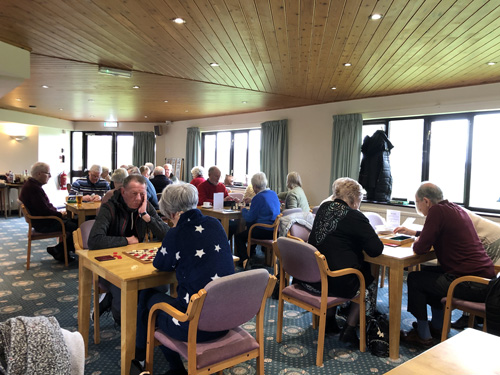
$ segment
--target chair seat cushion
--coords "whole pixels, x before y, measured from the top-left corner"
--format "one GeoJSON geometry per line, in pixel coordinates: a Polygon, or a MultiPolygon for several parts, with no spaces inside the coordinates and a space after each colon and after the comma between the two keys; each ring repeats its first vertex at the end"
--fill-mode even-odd
{"type": "MultiPolygon", "coordinates": [[[[243,329],[238,327],[228,332],[225,336],[218,339],[197,344],[196,355],[197,353],[197,368],[203,368],[259,348],[259,345],[253,336],[243,329]]],[[[187,342],[176,340],[168,336],[160,330],[155,331],[155,338],[163,345],[177,352],[187,359],[187,342]]]]}
{"type": "Polygon", "coordinates": [[[273,244],[273,240],[272,239],[266,240],[268,239],[257,239],[251,238],[251,243],[256,245],[260,245],[266,247],[272,248],[273,244]]]}
{"type": "MultiPolygon", "coordinates": [[[[321,296],[313,294],[305,289],[301,286],[297,284],[293,284],[283,289],[282,293],[285,295],[303,302],[315,307],[315,308],[320,309],[321,303],[321,296]]],[[[336,297],[332,297],[328,296],[327,299],[327,305],[331,306],[340,304],[350,300],[345,298],[336,297]]]]}
{"type": "Polygon", "coordinates": [[[31,238],[34,240],[38,239],[42,239],[49,238],[58,237],[62,236],[62,232],[52,232],[44,233],[35,231],[34,227],[33,229],[32,227],[31,234],[31,238]]]}
{"type": "MultiPolygon", "coordinates": [[[[453,298],[452,305],[453,308],[455,308],[468,311],[477,313],[478,314],[485,314],[486,310],[485,307],[485,303],[481,302],[474,302],[463,300],[457,298],[453,298]]],[[[440,300],[443,305],[447,303],[446,302],[447,298],[445,297],[440,300]]]]}

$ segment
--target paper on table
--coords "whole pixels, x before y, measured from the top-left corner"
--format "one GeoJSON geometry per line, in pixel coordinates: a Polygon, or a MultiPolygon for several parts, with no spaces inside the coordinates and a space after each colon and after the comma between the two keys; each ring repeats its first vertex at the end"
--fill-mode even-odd
{"type": "Polygon", "coordinates": [[[404,227],[409,227],[414,223],[415,219],[416,218],[412,218],[408,217],[404,222],[402,225],[404,227]]]}
{"type": "Polygon", "coordinates": [[[214,210],[222,210],[224,205],[224,193],[214,193],[214,197],[213,202],[214,210]]]}
{"type": "Polygon", "coordinates": [[[387,218],[386,223],[387,221],[387,226],[393,228],[398,227],[400,224],[400,218],[401,212],[396,210],[387,210],[387,218]]]}

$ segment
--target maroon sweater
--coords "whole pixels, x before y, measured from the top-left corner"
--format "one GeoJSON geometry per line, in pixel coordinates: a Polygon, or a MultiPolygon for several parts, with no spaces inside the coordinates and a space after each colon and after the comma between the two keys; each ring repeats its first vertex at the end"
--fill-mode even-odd
{"type": "MultiPolygon", "coordinates": [[[[62,214],[51,204],[48,197],[42,188],[42,184],[33,178],[31,176],[24,184],[18,199],[23,202],[32,216],[56,216],[62,219],[62,214]]],[[[46,225],[55,221],[48,219],[46,220],[34,220],[33,225],[36,229],[41,225],[46,225]]]]}
{"type": "Polygon", "coordinates": [[[482,244],[479,239],[475,229],[467,213],[457,205],[444,200],[432,206],[429,210],[423,229],[419,235],[418,241],[414,242],[413,249],[416,254],[422,254],[428,252],[433,246],[436,253],[437,258],[442,268],[446,273],[450,273],[457,276],[472,275],[489,278],[493,278],[495,275],[493,263],[486,253],[482,244]]]}

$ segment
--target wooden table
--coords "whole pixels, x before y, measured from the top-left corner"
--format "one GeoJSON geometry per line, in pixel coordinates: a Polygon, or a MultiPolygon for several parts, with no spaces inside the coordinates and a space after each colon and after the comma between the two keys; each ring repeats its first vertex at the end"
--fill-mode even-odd
{"type": "Polygon", "coordinates": [[[472,329],[467,329],[462,332],[422,353],[418,356],[408,361],[386,373],[388,375],[461,375],[500,375],[500,363],[498,357],[498,349],[500,346],[500,337],[488,334],[484,332],[472,329]]]}
{"type": "Polygon", "coordinates": [[[244,230],[245,221],[242,217],[240,210],[222,209],[224,210],[216,210],[212,208],[205,208],[201,206],[197,206],[204,215],[213,217],[219,219],[226,233],[229,238],[229,220],[239,220],[239,224],[237,232],[240,232],[244,230]]]}
{"type": "MultiPolygon", "coordinates": [[[[16,189],[18,198],[19,198],[20,190],[24,184],[24,181],[23,183],[19,182],[15,183],[6,183],[5,190],[5,209],[4,213],[6,218],[11,215],[12,205],[11,207],[10,200],[10,190],[12,189],[16,189]]],[[[21,210],[20,203],[18,208],[19,212],[19,217],[21,217],[21,210]]]]}
{"type": "Polygon", "coordinates": [[[122,259],[98,262],[95,257],[106,255],[111,255],[116,251],[120,256],[123,251],[129,251],[135,249],[145,249],[153,247],[158,247],[162,244],[151,242],[101,250],[77,250],[76,253],[79,257],[79,289],[78,312],[78,328],[83,337],[85,345],[85,353],[88,353],[89,328],[92,282],[94,273],[109,281],[121,289],[121,375],[128,375],[130,370],[130,364],[135,354],[135,346],[137,315],[138,291],[144,289],[155,287],[162,285],[176,283],[176,277],[174,272],[160,272],[154,268],[152,264],[144,264],[126,255],[122,255],[122,259]]]}
{"type": "Polygon", "coordinates": [[[418,255],[414,253],[410,243],[399,247],[391,247],[385,246],[383,253],[379,256],[373,258],[365,254],[365,260],[374,265],[375,273],[373,274],[378,275],[380,266],[385,266],[389,268],[389,357],[392,359],[399,359],[400,330],[402,301],[403,281],[403,276],[404,268],[417,265],[424,262],[435,259],[436,257],[433,251],[422,255],[418,255]]]}
{"type": "Polygon", "coordinates": [[[78,227],[80,227],[82,223],[86,220],[86,216],[96,216],[97,212],[101,205],[101,202],[83,202],[81,206],[82,207],[78,207],[77,203],[66,203],[66,210],[74,215],[75,213],[78,217],[78,227]]]}

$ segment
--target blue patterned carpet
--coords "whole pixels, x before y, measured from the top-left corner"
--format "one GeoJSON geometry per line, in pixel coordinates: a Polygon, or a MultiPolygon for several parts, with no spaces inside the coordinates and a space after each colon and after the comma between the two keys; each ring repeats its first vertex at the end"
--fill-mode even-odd
{"type": "MultiPolygon", "coordinates": [[[[61,327],[73,331],[77,330],[78,266],[76,261],[67,268],[55,261],[46,251],[46,247],[55,245],[56,239],[33,241],[31,269],[27,272],[25,268],[27,248],[27,225],[23,218],[12,217],[7,219],[0,218],[0,322],[15,316],[56,316],[61,327]]],[[[339,374],[343,375],[382,374],[422,352],[420,348],[401,345],[399,360],[394,361],[349,349],[339,342],[337,335],[327,336],[325,342],[324,364],[322,368],[315,367],[317,333],[311,328],[311,314],[289,304],[285,304],[284,336],[281,344],[276,344],[277,301],[270,299],[266,303],[265,324],[265,374],[290,375],[310,375],[339,374]]],[[[89,341],[89,353],[86,363],[85,375],[120,374],[120,332],[114,328],[114,323],[111,315],[103,315],[101,319],[101,343],[97,345],[93,344],[93,327],[91,326],[89,341]]],[[[226,375],[232,374],[237,375],[255,374],[255,361],[250,361],[225,371],[226,375]]],[[[377,307],[380,312],[387,313],[387,287],[379,289],[377,307]]],[[[155,374],[163,374],[168,368],[158,348],[155,354],[155,374]]],[[[405,284],[402,323],[402,329],[409,329],[414,319],[406,310],[406,282],[405,284]]],[[[254,322],[249,322],[243,327],[252,333],[254,329],[254,322]]]]}

